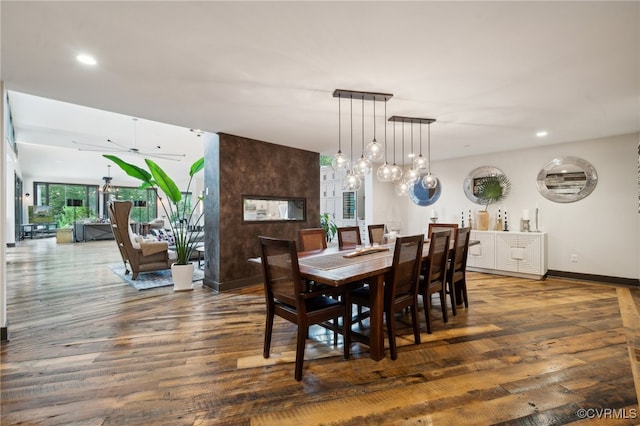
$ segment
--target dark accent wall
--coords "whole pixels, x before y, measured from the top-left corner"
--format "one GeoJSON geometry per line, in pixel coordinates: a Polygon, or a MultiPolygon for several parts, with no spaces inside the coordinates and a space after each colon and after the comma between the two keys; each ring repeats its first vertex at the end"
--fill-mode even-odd
{"type": "Polygon", "coordinates": [[[297,230],[303,228],[318,227],[320,222],[320,186],[319,153],[312,152],[222,133],[206,134],[204,143],[205,151],[205,272],[204,285],[219,291],[227,290],[261,282],[262,272],[259,266],[248,262],[249,258],[259,256],[258,235],[297,240],[297,230]],[[306,222],[243,223],[242,195],[301,197],[306,198],[306,222]]]}

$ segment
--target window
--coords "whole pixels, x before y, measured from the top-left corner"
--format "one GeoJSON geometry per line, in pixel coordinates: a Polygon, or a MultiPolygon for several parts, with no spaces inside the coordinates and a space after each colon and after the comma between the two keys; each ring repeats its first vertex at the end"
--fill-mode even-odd
{"type": "Polygon", "coordinates": [[[346,220],[355,219],[356,209],[355,192],[343,192],[342,197],[343,195],[343,219],[346,220]]]}
{"type": "Polygon", "coordinates": [[[117,186],[115,193],[115,200],[131,200],[134,204],[131,211],[131,218],[136,221],[141,223],[145,223],[150,221],[157,217],[157,209],[156,198],[154,190],[150,188],[144,189],[129,187],[125,187],[117,186]]]}
{"type": "Polygon", "coordinates": [[[94,219],[98,218],[99,207],[98,206],[98,185],[85,185],[36,182],[34,185],[34,206],[49,206],[55,221],[59,227],[71,226],[75,220],[90,219],[94,219]],[[81,206],[67,206],[67,200],[81,200],[81,206]]]}

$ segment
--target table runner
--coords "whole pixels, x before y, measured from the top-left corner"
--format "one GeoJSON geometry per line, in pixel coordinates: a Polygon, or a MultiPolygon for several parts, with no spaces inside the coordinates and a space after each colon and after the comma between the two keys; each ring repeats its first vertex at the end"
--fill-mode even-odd
{"type": "Polygon", "coordinates": [[[299,264],[323,270],[329,270],[360,263],[367,262],[374,259],[389,257],[393,256],[393,246],[389,251],[377,252],[365,255],[349,258],[345,258],[344,255],[351,252],[341,252],[325,255],[321,255],[299,258],[299,264]]]}

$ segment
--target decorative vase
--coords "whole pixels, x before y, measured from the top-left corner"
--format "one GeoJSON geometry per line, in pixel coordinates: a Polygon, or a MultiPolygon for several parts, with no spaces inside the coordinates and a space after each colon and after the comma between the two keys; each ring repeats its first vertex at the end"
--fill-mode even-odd
{"type": "Polygon", "coordinates": [[[193,289],[192,286],[194,270],[194,263],[190,263],[185,265],[172,264],[171,268],[174,285],[174,291],[189,291],[193,289]]]}
{"type": "Polygon", "coordinates": [[[489,213],[486,211],[478,211],[476,214],[476,228],[477,230],[486,231],[489,229],[489,213]]]}

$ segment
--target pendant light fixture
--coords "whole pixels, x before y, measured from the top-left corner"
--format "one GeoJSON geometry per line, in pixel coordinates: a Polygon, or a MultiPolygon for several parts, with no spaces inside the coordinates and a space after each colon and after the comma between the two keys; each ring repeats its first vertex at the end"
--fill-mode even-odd
{"type": "MultiPolygon", "coordinates": [[[[356,172],[353,167],[352,167],[347,175],[343,181],[343,189],[349,191],[357,191],[359,188],[360,190],[361,182],[360,178],[356,172]]],[[[351,146],[350,159],[352,162],[353,156],[353,97],[351,94],[350,99],[350,120],[351,146]]]]}
{"type": "Polygon", "coordinates": [[[348,158],[342,153],[341,148],[341,96],[338,92],[339,113],[338,140],[339,144],[339,148],[337,153],[333,156],[331,161],[331,165],[334,171],[339,171],[348,170],[350,167],[350,162],[348,158]]]}
{"type": "MultiPolygon", "coordinates": [[[[405,181],[404,179],[398,179],[396,182],[395,187],[395,191],[398,196],[402,196],[407,195],[409,186],[405,181]]],[[[404,166],[404,127],[403,125],[403,129],[402,152],[402,156],[403,162],[402,160],[401,171],[404,166]]]]}
{"type": "Polygon", "coordinates": [[[426,158],[422,156],[422,124],[423,123],[419,122],[419,156],[415,158],[414,159],[414,163],[413,161],[414,167],[412,167],[420,173],[423,171],[427,170],[427,160],[426,158]]]}
{"type": "MultiPolygon", "coordinates": [[[[371,162],[375,162],[379,161],[383,159],[383,147],[377,142],[376,137],[376,114],[375,109],[376,105],[376,98],[374,94],[373,99],[373,119],[374,127],[373,140],[366,146],[365,153],[366,158],[371,162]]],[[[386,109],[386,96],[385,98],[385,111],[386,109]]],[[[386,116],[385,119],[386,122],[386,116]]]]}
{"type": "Polygon", "coordinates": [[[392,173],[391,166],[387,161],[387,118],[386,101],[385,97],[385,110],[384,121],[385,125],[384,130],[384,162],[377,170],[377,177],[380,182],[392,182],[392,173]]]}
{"type": "Polygon", "coordinates": [[[361,157],[357,161],[355,165],[355,171],[361,178],[370,173],[372,168],[371,161],[365,157],[364,131],[364,95],[362,95],[362,139],[362,146],[361,157]]]}
{"type": "Polygon", "coordinates": [[[402,168],[397,165],[396,162],[396,129],[395,122],[394,120],[393,131],[394,135],[393,140],[393,164],[391,167],[392,177],[392,181],[395,182],[401,179],[402,177],[402,172],[403,174],[402,168]]]}
{"type": "MultiPolygon", "coordinates": [[[[413,161],[411,161],[411,168],[404,173],[403,180],[406,184],[410,186],[419,181],[420,177],[419,172],[413,168],[413,161]]],[[[415,157],[413,149],[413,121],[412,118],[409,122],[411,126],[411,152],[409,158],[413,159],[415,157]]],[[[403,123],[403,134],[404,132],[404,121],[403,123]]],[[[404,143],[404,137],[403,139],[403,145],[404,143]]]]}
{"type": "Polygon", "coordinates": [[[110,193],[112,188],[110,183],[112,179],[110,175],[110,169],[111,165],[107,165],[108,169],[108,176],[103,177],[103,179],[105,182],[101,189],[102,192],[105,193],[110,193]]]}
{"type": "Polygon", "coordinates": [[[436,120],[432,120],[428,122],[428,138],[427,161],[427,173],[422,180],[422,184],[425,189],[435,189],[438,183],[437,178],[432,175],[430,169],[430,124],[436,120]]]}
{"type": "MultiPolygon", "coordinates": [[[[371,172],[372,161],[376,161],[386,157],[386,102],[394,96],[390,93],[370,92],[336,89],[333,93],[333,97],[349,97],[351,101],[351,155],[348,159],[341,151],[341,140],[339,134],[339,148],[338,152],[332,159],[332,165],[335,170],[348,170],[349,172],[343,181],[343,187],[346,188],[360,187],[361,181],[358,174],[365,174],[371,172]],[[362,106],[362,154],[361,158],[357,163],[353,163],[353,97],[360,97],[363,103],[362,106]],[[374,105],[374,134],[373,141],[365,147],[364,144],[364,101],[373,101],[374,105]],[[376,140],[376,129],[375,102],[383,99],[385,103],[385,142],[384,153],[381,145],[376,140]],[[357,177],[357,185],[355,177],[357,177]],[[363,159],[369,162],[362,161],[363,159]]],[[[389,180],[391,175],[389,163],[385,162],[377,172],[378,178],[382,181],[389,180]]],[[[342,123],[339,120],[339,129],[342,123]]]]}

